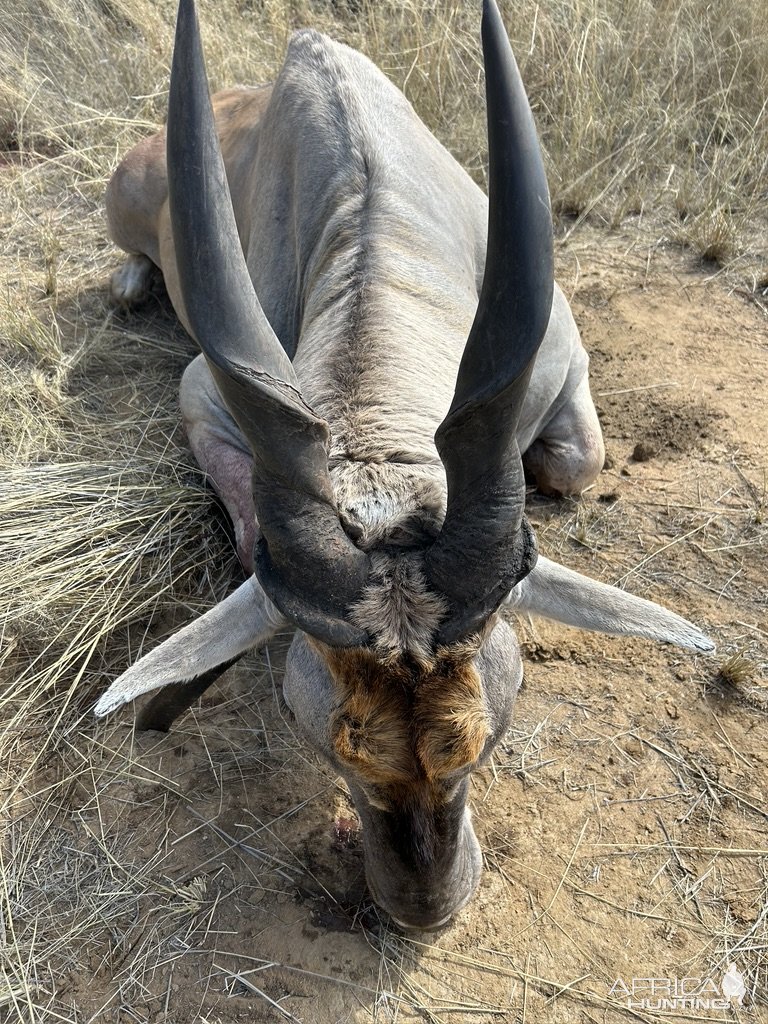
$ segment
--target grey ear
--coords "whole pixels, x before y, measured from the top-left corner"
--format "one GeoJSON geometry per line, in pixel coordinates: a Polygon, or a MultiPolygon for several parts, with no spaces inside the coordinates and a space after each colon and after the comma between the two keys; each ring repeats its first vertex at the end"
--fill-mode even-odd
{"type": "Polygon", "coordinates": [[[714,652],[715,644],[691,622],[650,601],[634,596],[607,584],[600,583],[541,556],[531,573],[514,588],[505,603],[516,611],[537,614],[575,627],[616,635],[633,635],[705,653],[714,652]]]}
{"type": "Polygon", "coordinates": [[[285,623],[285,619],[266,596],[253,575],[228,597],[198,619],[183,628],[133,665],[112,683],[96,704],[94,711],[97,716],[103,716],[141,695],[174,684],[195,682],[220,670],[219,674],[243,653],[267,641],[285,623]]]}

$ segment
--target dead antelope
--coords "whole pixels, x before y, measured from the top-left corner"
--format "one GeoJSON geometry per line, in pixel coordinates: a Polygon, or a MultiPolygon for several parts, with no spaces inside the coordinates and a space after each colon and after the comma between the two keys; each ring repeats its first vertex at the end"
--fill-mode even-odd
{"type": "Polygon", "coordinates": [[[546,182],[529,105],[494,0],[485,0],[482,27],[488,113],[490,203],[417,117],[401,93],[363,56],[310,30],[296,33],[272,88],[227,90],[210,101],[193,1],[181,0],[170,89],[166,159],[162,135],[136,146],[114,174],[107,198],[111,235],[133,255],[112,281],[117,299],[139,297],[154,266],[161,269],[177,314],[203,349],[182,377],[182,409],[193,451],[233,517],[240,556],[252,575],[230,597],[137,662],[101,697],[96,712],[103,715],[141,694],[160,689],[139,718],[144,727],[166,728],[227,666],[287,623],[297,628],[286,666],[284,694],[308,740],[346,780],[362,822],[367,876],[373,898],[403,927],[439,927],[467,902],[479,883],[482,860],[466,804],[470,772],[487,758],[508,726],[522,671],[516,638],[499,610],[511,606],[589,629],[639,635],[705,652],[713,646],[695,626],[662,608],[539,558],[524,511],[524,465],[545,488],[576,492],[595,477],[603,461],[602,440],[587,382],[587,359],[567,303],[553,280],[552,230],[546,182]]]}

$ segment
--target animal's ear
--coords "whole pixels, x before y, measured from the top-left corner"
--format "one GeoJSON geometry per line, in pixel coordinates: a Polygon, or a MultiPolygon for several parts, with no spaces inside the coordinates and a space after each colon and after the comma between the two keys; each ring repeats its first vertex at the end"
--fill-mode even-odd
{"type": "Polygon", "coordinates": [[[610,634],[638,636],[702,652],[713,652],[715,644],[691,622],[650,601],[629,594],[615,587],[598,582],[540,556],[534,569],[510,594],[505,604],[515,610],[533,613],[576,627],[610,634]]]}
{"type": "Polygon", "coordinates": [[[197,682],[208,685],[243,653],[265,642],[285,623],[284,618],[265,595],[254,575],[228,597],[202,616],[182,629],[138,661],[113,682],[94,708],[96,716],[103,716],[141,695],[174,684],[188,683],[193,690],[197,682]]]}

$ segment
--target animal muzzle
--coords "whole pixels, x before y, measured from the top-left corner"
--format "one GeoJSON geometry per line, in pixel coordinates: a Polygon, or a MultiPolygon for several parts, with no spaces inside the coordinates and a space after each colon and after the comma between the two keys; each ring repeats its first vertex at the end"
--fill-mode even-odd
{"type": "MultiPolygon", "coordinates": [[[[364,838],[368,887],[375,902],[404,930],[436,930],[448,924],[456,913],[471,899],[479,884],[482,871],[481,849],[473,830],[468,811],[465,807],[458,833],[429,859],[415,864],[409,855],[408,846],[412,837],[405,837],[393,847],[378,843],[375,836],[364,838]]],[[[364,820],[363,836],[377,829],[369,830],[364,820]]]]}

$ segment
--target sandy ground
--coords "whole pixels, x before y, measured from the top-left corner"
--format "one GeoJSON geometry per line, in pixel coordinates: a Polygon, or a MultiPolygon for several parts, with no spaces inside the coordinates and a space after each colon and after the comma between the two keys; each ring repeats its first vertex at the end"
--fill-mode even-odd
{"type": "MultiPolygon", "coordinates": [[[[73,936],[71,907],[52,897],[50,919],[39,924],[67,938],[51,948],[48,977],[40,980],[52,1020],[162,1022],[300,1021],[306,1024],[345,1022],[606,1022],[657,1019],[649,1007],[628,1008],[616,980],[711,978],[718,987],[731,960],[744,975],[747,991],[743,1009],[678,1008],[665,1019],[768,1021],[768,813],[765,733],[768,647],[766,516],[768,320],[760,308],[720,278],[691,267],[679,250],[651,249],[627,237],[580,233],[559,251],[560,279],[571,299],[592,361],[592,386],[607,441],[608,465],[594,487],[577,503],[530,495],[529,506],[543,552],[591,575],[668,604],[709,630],[719,645],[716,656],[702,657],[645,642],[585,634],[541,621],[517,623],[525,654],[525,677],[512,730],[473,784],[472,801],[486,866],[479,893],[453,924],[440,933],[405,939],[380,916],[366,895],[355,815],[342,784],[298,739],[279,692],[285,637],[232,671],[167,735],[133,733],[130,708],[108,723],[85,723],[65,804],[54,808],[39,835],[35,878],[55,889],[62,874],[80,902],[79,931],[73,936]]],[[[34,779],[38,793],[55,784],[55,767],[34,779]]]]}

